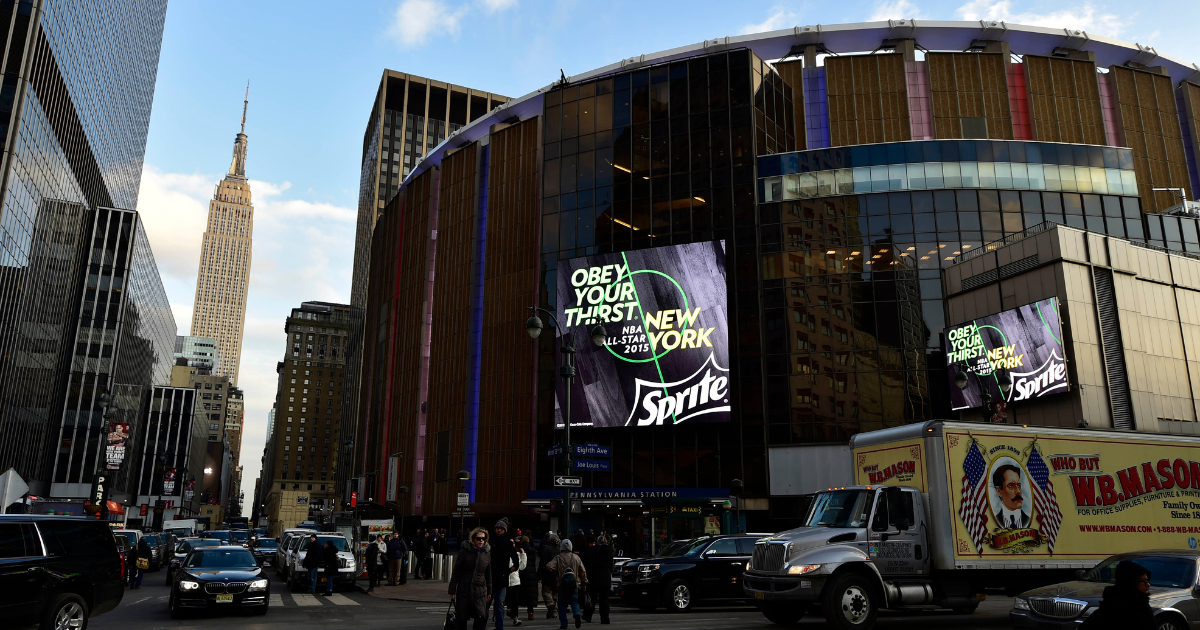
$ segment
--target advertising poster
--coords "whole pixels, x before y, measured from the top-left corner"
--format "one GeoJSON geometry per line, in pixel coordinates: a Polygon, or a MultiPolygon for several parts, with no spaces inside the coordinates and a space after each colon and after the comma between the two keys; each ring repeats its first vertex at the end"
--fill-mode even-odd
{"type": "Polygon", "coordinates": [[[1005,400],[1008,404],[1069,391],[1058,299],[1050,298],[947,328],[944,338],[952,409],[958,410],[982,407],[982,392],[986,388],[994,404],[1005,400]],[[1002,396],[999,384],[999,374],[1005,374],[1010,378],[1011,386],[1007,397],[1002,396]],[[955,383],[958,372],[966,372],[968,385],[961,390],[955,383]]]}
{"type": "Polygon", "coordinates": [[[925,463],[923,456],[923,439],[918,438],[855,450],[855,485],[903,485],[919,488],[921,492],[927,492],[925,463]]]}
{"type": "Polygon", "coordinates": [[[190,479],[184,484],[183,497],[183,502],[191,502],[194,497],[195,479],[190,479]]]}
{"type": "Polygon", "coordinates": [[[991,433],[983,431],[945,431],[944,440],[954,524],[956,558],[1002,559],[1014,555],[1063,559],[1093,559],[1145,549],[1196,549],[1200,536],[1200,444],[1124,440],[1120,438],[1041,436],[1035,434],[991,433]]]}
{"type": "Polygon", "coordinates": [[[163,493],[165,495],[173,495],[175,490],[176,480],[176,468],[166,468],[164,472],[163,493]]]}
{"type": "Polygon", "coordinates": [[[125,457],[126,444],[129,437],[129,423],[112,423],[107,437],[106,452],[107,468],[111,470],[119,469],[125,457]]]}
{"type": "MultiPolygon", "coordinates": [[[[608,254],[602,254],[561,261],[557,271],[557,318],[574,344],[576,373],[571,399],[572,426],[609,427],[670,426],[683,423],[729,422],[730,418],[728,329],[725,248],[723,240],[608,254]],[[604,347],[594,345],[590,331],[598,324],[603,326],[608,338],[604,347]]],[[[557,378],[556,425],[562,428],[565,385],[557,378]]]]}

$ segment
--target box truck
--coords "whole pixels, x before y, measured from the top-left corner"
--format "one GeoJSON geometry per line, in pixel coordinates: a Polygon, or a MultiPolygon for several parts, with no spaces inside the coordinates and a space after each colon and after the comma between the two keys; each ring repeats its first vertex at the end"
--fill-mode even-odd
{"type": "Polygon", "coordinates": [[[879,610],[937,606],[967,613],[976,609],[985,589],[1002,588],[1011,594],[1068,579],[1113,554],[1149,549],[1196,549],[1200,533],[1200,438],[1135,432],[930,421],[855,435],[850,442],[855,485],[817,492],[800,527],[758,541],[744,574],[743,588],[770,621],[792,624],[818,603],[832,628],[871,628],[879,610]]]}

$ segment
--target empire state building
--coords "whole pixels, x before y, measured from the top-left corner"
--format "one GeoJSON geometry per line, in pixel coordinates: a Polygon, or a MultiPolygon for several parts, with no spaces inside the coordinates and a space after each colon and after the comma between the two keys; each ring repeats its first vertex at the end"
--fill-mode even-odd
{"type": "Polygon", "coordinates": [[[237,385],[252,253],[253,210],[250,186],[245,174],[247,137],[244,132],[248,94],[247,90],[240,131],[235,140],[232,161],[227,175],[217,186],[209,207],[207,224],[202,243],[191,329],[191,335],[216,338],[220,359],[217,374],[228,377],[233,385],[237,385]]]}

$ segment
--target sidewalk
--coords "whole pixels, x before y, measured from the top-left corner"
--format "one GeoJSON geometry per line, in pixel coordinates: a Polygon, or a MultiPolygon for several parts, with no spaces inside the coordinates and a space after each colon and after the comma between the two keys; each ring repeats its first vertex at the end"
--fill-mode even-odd
{"type": "MultiPolygon", "coordinates": [[[[367,594],[379,598],[400,601],[431,603],[448,603],[449,599],[448,589],[450,585],[446,582],[429,580],[414,580],[410,578],[405,585],[392,586],[382,585],[375,588],[373,592],[367,594]]],[[[366,593],[367,583],[366,579],[361,579],[354,584],[359,591],[366,593]]]]}

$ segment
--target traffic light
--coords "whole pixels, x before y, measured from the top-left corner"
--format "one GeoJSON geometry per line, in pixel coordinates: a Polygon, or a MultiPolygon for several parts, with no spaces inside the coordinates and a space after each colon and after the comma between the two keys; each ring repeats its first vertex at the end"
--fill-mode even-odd
{"type": "Polygon", "coordinates": [[[563,505],[562,499],[551,499],[550,504],[550,509],[551,513],[556,513],[561,512],[563,505]]]}

